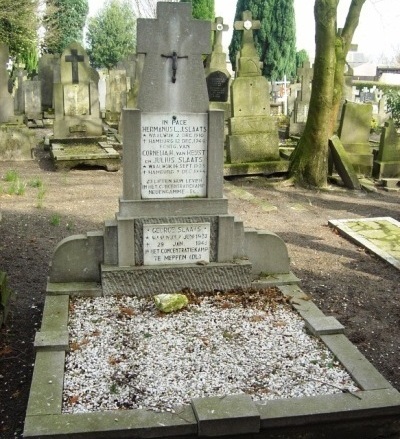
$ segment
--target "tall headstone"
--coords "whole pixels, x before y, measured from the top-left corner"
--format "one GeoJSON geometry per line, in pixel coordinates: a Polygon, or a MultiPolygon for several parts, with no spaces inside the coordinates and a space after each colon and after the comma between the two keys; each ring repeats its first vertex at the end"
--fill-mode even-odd
{"type": "Polygon", "coordinates": [[[41,89],[41,81],[33,79],[35,80],[26,80],[23,85],[24,99],[24,107],[25,119],[30,120],[38,120],[42,119],[42,112],[41,89]]]}
{"type": "Polygon", "coordinates": [[[279,161],[279,142],[278,131],[275,120],[271,117],[270,112],[269,85],[267,79],[262,75],[259,57],[253,41],[253,29],[260,28],[260,22],[252,19],[251,11],[243,11],[243,21],[235,21],[235,29],[243,31],[242,38],[242,45],[237,60],[237,76],[232,83],[231,94],[232,116],[229,121],[229,130],[227,150],[227,161],[232,164],[239,163],[269,161],[279,161]]]}
{"type": "Polygon", "coordinates": [[[306,61],[297,71],[297,75],[300,77],[301,87],[300,91],[296,98],[293,111],[291,116],[290,127],[290,135],[300,135],[304,130],[307,119],[311,94],[311,83],[313,75],[313,69],[311,66],[309,61],[306,61]]]}
{"type": "Polygon", "coordinates": [[[53,108],[54,104],[53,97],[53,93],[54,83],[60,81],[59,76],[60,55],[56,54],[43,54],[39,60],[38,67],[38,71],[39,79],[41,82],[41,98],[43,110],[46,112],[51,112],[53,108]]]}
{"type": "Polygon", "coordinates": [[[372,174],[373,157],[372,149],[369,143],[372,115],[372,105],[355,103],[346,101],[343,106],[338,134],[351,163],[358,174],[369,176],[372,174]]]}
{"type": "Polygon", "coordinates": [[[27,79],[27,72],[28,71],[24,70],[25,65],[16,65],[14,71],[13,75],[14,85],[13,91],[14,99],[14,113],[20,115],[25,114],[25,103],[24,88],[24,84],[27,79]]]}
{"type": "Polygon", "coordinates": [[[118,127],[119,122],[122,110],[127,104],[127,97],[130,87],[130,78],[127,77],[127,71],[120,69],[111,69],[106,77],[106,104],[105,108],[106,110],[105,121],[111,126],[118,127]]]}
{"type": "Polygon", "coordinates": [[[222,109],[227,113],[229,109],[229,89],[231,76],[226,67],[227,54],[223,51],[222,40],[223,31],[228,31],[229,27],[223,23],[223,17],[217,17],[212,25],[212,29],[214,33],[214,44],[211,54],[207,57],[206,64],[206,75],[207,87],[211,108],[222,109]]]}
{"type": "Polygon", "coordinates": [[[397,132],[396,128],[392,119],[389,119],[385,124],[381,133],[379,149],[373,168],[373,175],[375,179],[394,178],[400,179],[400,138],[397,132]]]}
{"type": "Polygon", "coordinates": [[[102,135],[102,121],[100,117],[100,110],[97,85],[98,85],[99,76],[95,70],[90,67],[88,55],[78,43],[73,43],[64,50],[61,56],[60,63],[60,82],[54,84],[54,106],[55,110],[54,131],[54,136],[56,139],[72,137],[97,137],[102,135]]]}
{"type": "Polygon", "coordinates": [[[0,42],[0,107],[0,123],[7,123],[13,118],[14,114],[14,105],[13,98],[9,90],[9,81],[10,77],[7,69],[7,65],[9,61],[9,51],[8,46],[4,43],[0,42]]]}
{"type": "Polygon", "coordinates": [[[289,273],[289,262],[286,248],[280,237],[268,232],[245,231],[243,223],[228,214],[227,200],[223,197],[223,110],[209,110],[208,94],[201,55],[210,53],[210,23],[206,21],[192,20],[191,3],[168,3],[158,2],[156,19],[137,19],[137,50],[144,58],[143,73],[138,96],[138,109],[124,109],[123,188],[115,221],[106,222],[104,232],[70,238],[59,244],[52,260],[50,282],[96,281],[101,283],[103,294],[125,294],[146,295],[175,292],[187,287],[196,291],[250,286],[253,277],[263,272],[289,273]]]}

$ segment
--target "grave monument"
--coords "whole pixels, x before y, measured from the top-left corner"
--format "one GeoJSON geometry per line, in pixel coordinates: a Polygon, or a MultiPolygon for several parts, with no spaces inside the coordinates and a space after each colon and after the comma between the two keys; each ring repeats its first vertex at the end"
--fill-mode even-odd
{"type": "Polygon", "coordinates": [[[0,43],[0,103],[1,101],[0,110],[0,123],[5,123],[10,122],[14,115],[14,105],[13,98],[10,92],[9,87],[9,74],[7,70],[7,65],[9,61],[9,51],[8,46],[4,43],[0,43]]]}
{"type": "Polygon", "coordinates": [[[104,293],[149,294],[157,287],[158,292],[171,292],[187,287],[199,290],[247,286],[261,273],[289,273],[289,261],[285,244],[274,233],[245,230],[242,223],[228,214],[227,200],[223,196],[223,145],[224,115],[222,110],[209,110],[209,101],[201,55],[210,52],[210,23],[191,19],[191,4],[158,3],[158,19],[138,19],[137,51],[144,56],[143,74],[138,97],[138,108],[123,110],[124,140],[123,162],[124,166],[123,190],[116,219],[106,223],[104,231],[94,235],[72,238],[60,244],[53,257],[50,284],[75,281],[100,282],[104,293]],[[71,266],[70,261],[71,252],[76,255],[71,266]]]}
{"type": "Polygon", "coordinates": [[[290,126],[290,135],[301,135],[304,130],[307,119],[311,94],[311,83],[313,75],[313,69],[311,66],[309,60],[303,63],[302,67],[297,69],[297,74],[300,78],[301,87],[299,93],[296,97],[293,110],[291,115],[290,126]]]}
{"type": "MultiPolygon", "coordinates": [[[[88,55],[78,43],[72,43],[64,51],[60,59],[60,71],[59,82],[54,82],[54,107],[55,111],[54,128],[54,137],[50,140],[51,146],[50,152],[56,169],[69,169],[80,165],[105,167],[109,171],[117,171],[120,166],[120,155],[108,141],[103,132],[102,120],[100,116],[100,105],[98,91],[99,74],[90,67],[88,55]]],[[[59,75],[55,71],[55,79],[59,75]]]]}
{"type": "Polygon", "coordinates": [[[111,69],[106,77],[106,87],[105,120],[108,125],[114,128],[118,127],[122,109],[127,106],[127,96],[130,89],[130,80],[125,69],[111,69]]]}
{"type": "Polygon", "coordinates": [[[243,21],[235,21],[235,30],[242,30],[242,45],[237,57],[236,69],[237,75],[232,84],[231,91],[231,117],[229,121],[229,131],[226,158],[227,163],[232,164],[230,168],[232,172],[240,171],[244,164],[258,162],[260,166],[262,161],[265,171],[273,172],[281,169],[283,162],[280,161],[278,128],[275,120],[270,114],[269,84],[266,78],[262,75],[259,57],[253,41],[253,29],[260,29],[260,21],[252,19],[251,11],[243,11],[243,21]]]}
{"type": "Polygon", "coordinates": [[[60,59],[60,82],[54,83],[54,107],[55,111],[54,130],[54,138],[61,139],[72,137],[90,137],[102,135],[102,122],[100,116],[100,112],[97,87],[98,79],[98,75],[96,71],[90,67],[88,56],[82,47],[77,43],[71,43],[64,51],[60,59]]]}
{"type": "Polygon", "coordinates": [[[368,176],[372,175],[373,158],[372,149],[369,143],[372,115],[372,105],[356,103],[346,101],[343,106],[338,134],[350,161],[356,173],[360,175],[368,176]]]}
{"type": "Polygon", "coordinates": [[[138,108],[124,110],[124,170],[122,194],[116,219],[105,223],[104,230],[66,238],[57,246],[52,260],[41,329],[35,338],[36,358],[24,428],[24,438],[49,438],[172,437],[196,438],[201,437],[271,437],[271,432],[288,428],[296,430],[305,424],[309,439],[315,439],[321,435],[308,433],[318,420],[336,426],[357,415],[356,421],[377,412],[392,424],[400,405],[399,393],[363,359],[359,357],[334,321],[328,319],[302,294],[289,275],[289,261],[285,244],[273,233],[247,230],[227,212],[227,200],[223,198],[223,111],[208,109],[208,96],[201,56],[210,51],[210,22],[193,20],[190,3],[166,3],[158,2],[156,19],[137,19],[137,51],[144,55],[143,75],[138,98],[138,108]],[[69,343],[67,323],[70,295],[151,295],[188,288],[197,291],[216,290],[249,285],[264,287],[272,283],[293,283],[285,286],[302,314],[309,318],[311,329],[327,335],[326,343],[337,346],[335,353],[339,359],[347,355],[366,390],[360,399],[352,394],[341,394],[303,401],[281,400],[255,403],[248,394],[192,399],[190,403],[172,412],[157,413],[146,409],[127,409],[82,413],[64,413],[62,405],[65,359],[69,343]],[[259,284],[251,282],[261,275],[273,275],[259,284]],[[378,389],[374,402],[371,390],[378,389]]]}
{"type": "Polygon", "coordinates": [[[379,180],[388,179],[395,179],[395,186],[397,186],[400,180],[400,139],[393,121],[393,119],[389,119],[385,124],[382,130],[380,140],[379,149],[373,167],[373,177],[379,180]]]}
{"type": "Polygon", "coordinates": [[[227,56],[223,49],[222,40],[223,32],[228,30],[229,26],[223,23],[223,17],[216,17],[214,22],[212,24],[212,30],[214,34],[214,42],[211,54],[207,57],[206,64],[206,80],[211,109],[219,109],[224,110],[225,120],[229,119],[231,110],[230,105],[229,89],[230,89],[231,76],[226,66],[227,62],[227,56]]]}

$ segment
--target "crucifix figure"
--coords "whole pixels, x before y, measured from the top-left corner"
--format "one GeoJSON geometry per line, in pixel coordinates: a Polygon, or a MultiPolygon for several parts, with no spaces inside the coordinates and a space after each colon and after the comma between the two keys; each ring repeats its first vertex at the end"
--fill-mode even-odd
{"type": "Polygon", "coordinates": [[[192,18],[192,3],[164,2],[157,2],[157,18],[153,19],[137,18],[137,54],[144,54],[144,62],[137,102],[137,108],[144,112],[175,112],[191,112],[208,111],[209,105],[202,55],[211,52],[210,41],[211,25],[210,21],[196,20],[192,18]]]}
{"type": "Polygon", "coordinates": [[[175,83],[176,81],[176,74],[178,65],[177,61],[179,60],[177,59],[188,58],[188,56],[178,56],[176,51],[174,51],[173,50],[172,55],[163,55],[162,53],[161,57],[167,58],[171,58],[172,60],[172,83],[175,83]]]}
{"type": "Polygon", "coordinates": [[[71,55],[69,55],[65,56],[65,62],[71,62],[72,64],[72,83],[74,84],[78,84],[79,82],[78,67],[78,63],[84,61],[84,56],[82,55],[78,55],[78,51],[75,49],[71,49],[71,55]]]}

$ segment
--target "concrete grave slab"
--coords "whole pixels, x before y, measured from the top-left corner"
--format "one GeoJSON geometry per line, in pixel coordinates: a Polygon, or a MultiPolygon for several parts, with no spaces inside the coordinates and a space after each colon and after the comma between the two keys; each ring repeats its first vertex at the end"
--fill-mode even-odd
{"type": "Polygon", "coordinates": [[[340,234],[374,253],[379,257],[399,269],[400,269],[400,222],[390,217],[378,217],[374,218],[349,219],[335,220],[331,220],[327,223],[332,227],[338,230],[340,234]]]}

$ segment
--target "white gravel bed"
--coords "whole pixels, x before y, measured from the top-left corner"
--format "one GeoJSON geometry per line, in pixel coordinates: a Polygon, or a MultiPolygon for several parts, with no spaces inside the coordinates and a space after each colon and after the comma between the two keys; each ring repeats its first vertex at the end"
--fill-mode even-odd
{"type": "Polygon", "coordinates": [[[268,301],[256,293],[256,299],[242,302],[219,294],[215,297],[206,296],[189,304],[185,310],[169,314],[162,314],[155,308],[152,299],[131,297],[76,298],[71,301],[69,326],[71,351],[67,354],[63,398],[63,413],[73,413],[117,409],[143,408],[158,411],[172,411],[175,406],[189,403],[191,398],[246,393],[256,401],[269,399],[298,397],[358,390],[351,378],[326,347],[317,338],[306,333],[303,321],[291,307],[279,300],[268,301]]]}

